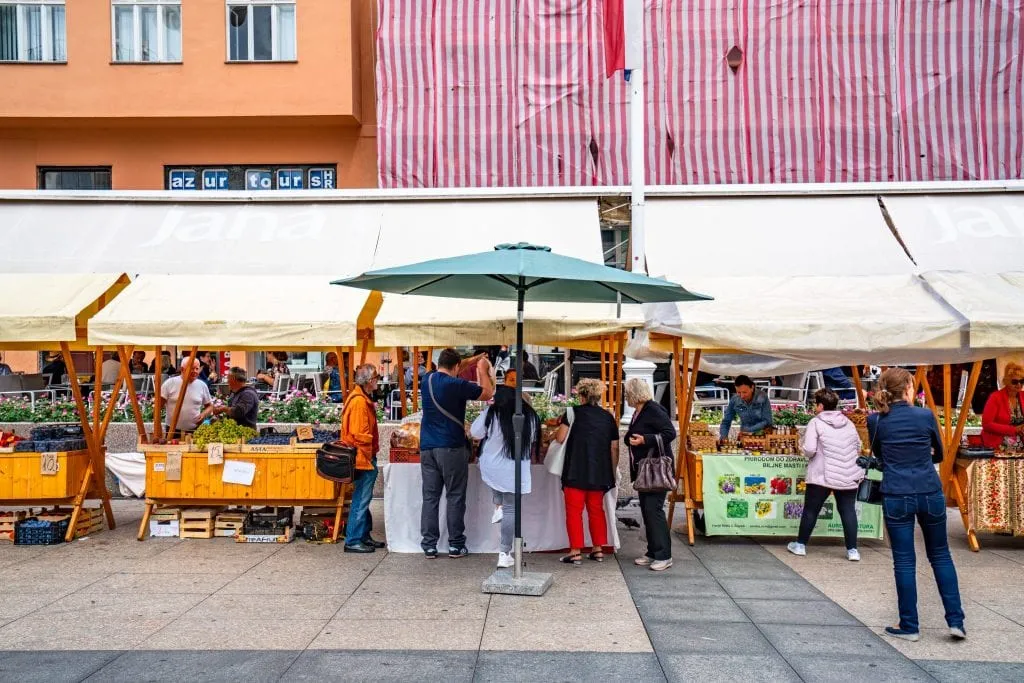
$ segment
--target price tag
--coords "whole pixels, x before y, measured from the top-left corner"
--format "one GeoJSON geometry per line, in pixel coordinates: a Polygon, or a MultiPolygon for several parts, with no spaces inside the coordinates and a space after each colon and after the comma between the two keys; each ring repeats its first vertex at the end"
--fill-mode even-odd
{"type": "Polygon", "coordinates": [[[313,440],[314,436],[313,430],[311,426],[307,425],[297,427],[297,437],[299,441],[309,441],[313,440]]]}
{"type": "Polygon", "coordinates": [[[165,481],[181,481],[182,451],[168,451],[166,457],[166,466],[165,481]]]}
{"type": "Polygon", "coordinates": [[[41,454],[41,475],[57,475],[59,468],[59,464],[57,452],[45,452],[41,454]]]}
{"type": "Polygon", "coordinates": [[[208,465],[214,465],[223,464],[224,460],[224,445],[221,443],[211,443],[207,445],[208,461],[208,465]]]}

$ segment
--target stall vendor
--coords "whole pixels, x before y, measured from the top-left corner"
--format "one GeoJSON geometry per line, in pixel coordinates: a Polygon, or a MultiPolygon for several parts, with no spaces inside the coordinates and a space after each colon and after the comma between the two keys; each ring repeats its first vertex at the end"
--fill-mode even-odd
{"type": "MultiPolygon", "coordinates": [[[[186,389],[184,400],[175,428],[183,433],[194,431],[202,421],[200,416],[204,409],[213,402],[208,387],[198,379],[201,367],[199,362],[196,358],[192,362],[191,379],[186,389]]],[[[189,366],[189,359],[185,358],[181,366],[181,373],[177,376],[169,379],[161,386],[161,394],[166,406],[166,423],[170,423],[175,412],[177,403],[182,393],[183,377],[189,366]]]]}
{"type": "Polygon", "coordinates": [[[253,429],[257,429],[259,405],[259,396],[255,388],[249,385],[245,369],[238,367],[232,367],[227,374],[227,381],[231,394],[227,406],[208,406],[199,417],[200,422],[211,416],[226,415],[240,425],[253,429]]]}
{"type": "Polygon", "coordinates": [[[734,418],[738,415],[740,419],[740,434],[756,434],[772,426],[773,422],[772,412],[769,398],[765,392],[756,388],[752,380],[747,375],[739,375],[734,381],[736,392],[731,398],[725,410],[720,429],[720,440],[725,440],[728,436],[734,418]]]}
{"type": "Polygon", "coordinates": [[[985,406],[982,417],[982,442],[986,448],[1000,448],[1006,438],[1019,440],[1024,438],[1024,408],[1022,408],[1022,388],[1024,388],[1024,367],[1015,363],[1008,363],[1005,369],[1003,379],[1003,388],[991,394],[985,406]]]}

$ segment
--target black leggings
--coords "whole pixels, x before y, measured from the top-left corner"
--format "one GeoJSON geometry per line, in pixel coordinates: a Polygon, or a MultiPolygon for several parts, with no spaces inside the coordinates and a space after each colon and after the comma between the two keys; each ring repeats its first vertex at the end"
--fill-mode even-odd
{"type": "Polygon", "coordinates": [[[833,490],[823,486],[807,483],[804,504],[799,531],[798,542],[806,545],[810,537],[824,503],[830,494],[834,495],[843,527],[846,549],[857,549],[857,537],[858,523],[855,506],[857,490],[833,490]]]}

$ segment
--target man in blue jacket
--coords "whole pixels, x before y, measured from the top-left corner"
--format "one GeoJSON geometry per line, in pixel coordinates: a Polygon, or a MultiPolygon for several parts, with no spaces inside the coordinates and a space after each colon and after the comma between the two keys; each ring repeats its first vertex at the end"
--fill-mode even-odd
{"type": "Polygon", "coordinates": [[[728,437],[732,422],[738,414],[740,420],[740,434],[755,434],[772,426],[773,422],[771,405],[768,396],[764,391],[756,389],[752,380],[747,375],[739,375],[734,381],[736,392],[731,398],[725,410],[720,429],[720,440],[724,440],[728,437]]]}

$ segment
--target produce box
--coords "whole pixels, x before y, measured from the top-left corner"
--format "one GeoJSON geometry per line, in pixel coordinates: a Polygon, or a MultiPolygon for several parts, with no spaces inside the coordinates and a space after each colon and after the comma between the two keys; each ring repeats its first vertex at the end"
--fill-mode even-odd
{"type": "Polygon", "coordinates": [[[19,545],[52,545],[64,543],[70,521],[70,516],[61,516],[60,520],[49,520],[30,518],[16,522],[15,527],[14,544],[19,545]]]}
{"type": "Polygon", "coordinates": [[[234,537],[237,543],[291,543],[294,539],[294,528],[289,527],[276,534],[239,534],[234,537]]]}
{"type": "Polygon", "coordinates": [[[27,517],[27,512],[23,510],[16,511],[0,512],[0,540],[14,541],[15,524],[27,517]]]}
{"type": "Polygon", "coordinates": [[[187,508],[180,511],[179,538],[206,539],[213,538],[215,529],[216,517],[221,508],[187,508]]]}
{"type": "Polygon", "coordinates": [[[150,518],[150,537],[178,537],[180,528],[179,511],[177,508],[162,508],[153,512],[150,518]]]}
{"type": "Polygon", "coordinates": [[[242,530],[247,514],[245,511],[230,511],[222,512],[217,515],[215,520],[214,537],[233,537],[242,530]]]}
{"type": "Polygon", "coordinates": [[[392,446],[389,453],[389,463],[407,463],[418,464],[420,461],[420,452],[418,448],[414,449],[406,448],[400,448],[392,446]]]}

